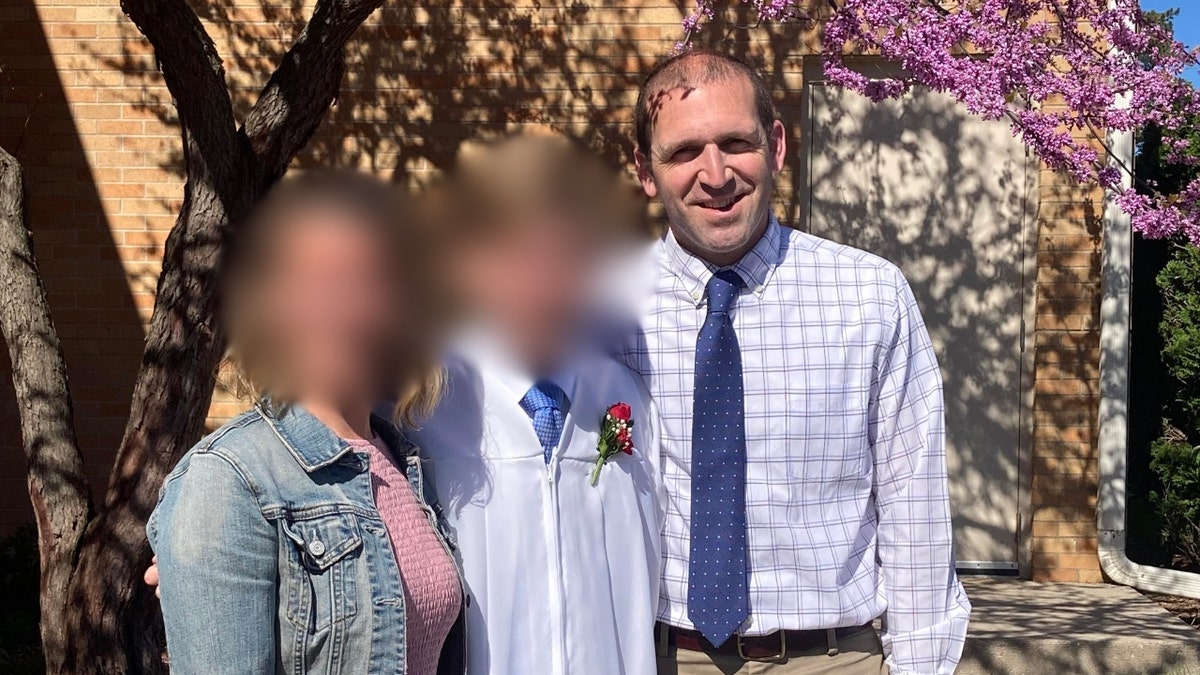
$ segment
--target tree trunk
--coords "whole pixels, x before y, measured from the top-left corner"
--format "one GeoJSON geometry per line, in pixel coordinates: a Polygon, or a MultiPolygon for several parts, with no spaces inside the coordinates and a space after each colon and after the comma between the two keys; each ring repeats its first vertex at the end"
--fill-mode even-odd
{"type": "MultiPolygon", "coordinates": [[[[150,557],[144,526],[155,503],[160,484],[181,453],[199,437],[215,384],[215,372],[225,344],[214,319],[215,275],[221,240],[230,219],[240,217],[258,193],[242,182],[241,153],[231,153],[223,166],[208,165],[205,179],[188,179],[182,211],[168,239],[147,341],[134,391],[130,417],[99,516],[91,522],[85,535],[69,603],[78,610],[69,673],[155,672],[161,669],[157,603],[140,579],[150,557]]],[[[189,167],[195,159],[197,142],[184,133],[189,167]]]]}
{"type": "Polygon", "coordinates": [[[68,627],[65,599],[72,576],[78,547],[91,511],[90,494],[76,437],[64,358],[34,255],[31,231],[26,227],[22,173],[16,158],[0,147],[0,284],[6,291],[0,298],[0,329],[8,346],[27,466],[28,489],[37,524],[41,575],[40,597],[42,609],[41,633],[48,669],[61,670],[68,627]]]}
{"type": "Polygon", "coordinates": [[[221,248],[229,230],[285,171],[292,158],[306,145],[336,97],[344,69],[344,43],[383,0],[319,0],[306,27],[269,80],[241,131],[236,128],[219,55],[193,10],[182,0],[123,0],[122,7],[152,44],[179,114],[187,176],[182,211],[168,239],[140,371],[135,384],[131,413],[100,514],[86,529],[68,602],[73,612],[64,673],[160,672],[163,668],[157,604],[139,579],[150,558],[144,528],[164,477],[183,452],[199,438],[214,388],[216,370],[224,350],[224,338],[215,320],[215,276],[221,248]]]}
{"type": "Polygon", "coordinates": [[[121,4],[152,45],[179,114],[187,179],[181,212],[167,240],[143,357],[134,389],[130,416],[98,516],[89,524],[81,546],[76,577],[67,600],[74,613],[64,672],[82,673],[162,672],[163,667],[157,604],[140,579],[150,557],[144,527],[164,477],[184,450],[198,438],[211,397],[223,342],[214,322],[215,272],[221,243],[229,220],[240,216],[259,194],[245,182],[247,151],[237,132],[220,58],[196,14],[181,0],[130,0],[121,4]]]}

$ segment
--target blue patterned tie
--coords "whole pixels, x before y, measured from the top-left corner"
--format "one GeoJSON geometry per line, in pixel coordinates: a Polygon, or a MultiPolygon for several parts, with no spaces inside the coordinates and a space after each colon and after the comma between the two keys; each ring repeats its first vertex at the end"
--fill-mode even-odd
{"type": "Polygon", "coordinates": [[[553,451],[559,443],[564,429],[565,414],[568,404],[566,395],[560,387],[551,382],[543,380],[536,383],[521,399],[520,404],[524,411],[531,417],[534,428],[543,450],[546,463],[550,461],[553,451]]]}
{"type": "Polygon", "coordinates": [[[720,646],[738,629],[749,615],[745,498],[745,461],[744,400],[740,349],[729,312],[745,282],[731,269],[718,272],[707,284],[707,317],[699,333],[696,348],[691,461],[692,481],[688,615],[694,625],[713,645],[720,646]]]}

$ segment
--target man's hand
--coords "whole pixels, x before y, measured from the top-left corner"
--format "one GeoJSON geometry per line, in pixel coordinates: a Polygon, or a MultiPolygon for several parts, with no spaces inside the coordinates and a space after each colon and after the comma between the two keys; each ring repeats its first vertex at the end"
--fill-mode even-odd
{"type": "Polygon", "coordinates": [[[144,580],[146,584],[154,588],[156,597],[161,598],[159,584],[160,584],[158,567],[157,564],[157,556],[153,556],[151,567],[148,567],[144,574],[144,580]]]}

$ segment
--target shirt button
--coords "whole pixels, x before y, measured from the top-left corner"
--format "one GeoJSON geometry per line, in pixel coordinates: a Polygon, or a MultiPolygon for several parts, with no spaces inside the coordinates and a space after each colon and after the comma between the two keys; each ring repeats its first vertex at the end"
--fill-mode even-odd
{"type": "Polygon", "coordinates": [[[315,540],[309,543],[308,547],[309,553],[315,557],[319,557],[323,555],[326,549],[325,545],[319,540],[315,540]]]}

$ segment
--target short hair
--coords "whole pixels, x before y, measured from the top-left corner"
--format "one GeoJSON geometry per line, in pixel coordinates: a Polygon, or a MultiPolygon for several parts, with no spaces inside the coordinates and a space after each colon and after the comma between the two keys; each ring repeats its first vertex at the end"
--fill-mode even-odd
{"type": "Polygon", "coordinates": [[[702,85],[743,76],[753,89],[755,112],[764,131],[768,132],[777,118],[770,90],[757,71],[745,62],[729,54],[714,50],[693,49],[668,58],[659,63],[648,75],[640,88],[635,108],[635,131],[637,150],[649,156],[651,135],[657,118],[657,111],[661,95],[679,88],[695,88],[702,85]]]}
{"type": "Polygon", "coordinates": [[[563,135],[522,133],[463,146],[454,170],[431,195],[440,209],[438,229],[449,243],[459,243],[479,237],[502,234],[522,226],[525,220],[548,211],[572,216],[575,226],[614,242],[637,237],[647,231],[645,204],[636,195],[634,186],[623,181],[620,172],[576,138],[563,135]]]}

